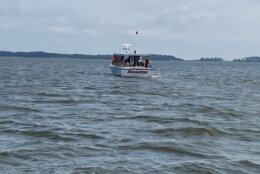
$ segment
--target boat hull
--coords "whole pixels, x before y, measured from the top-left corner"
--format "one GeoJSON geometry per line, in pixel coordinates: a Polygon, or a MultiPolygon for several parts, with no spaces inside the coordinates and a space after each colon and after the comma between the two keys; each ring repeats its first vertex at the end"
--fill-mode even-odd
{"type": "Polygon", "coordinates": [[[151,68],[139,67],[122,67],[111,65],[110,66],[110,67],[112,74],[117,76],[134,77],[151,77],[152,75],[152,70],[151,68]]]}

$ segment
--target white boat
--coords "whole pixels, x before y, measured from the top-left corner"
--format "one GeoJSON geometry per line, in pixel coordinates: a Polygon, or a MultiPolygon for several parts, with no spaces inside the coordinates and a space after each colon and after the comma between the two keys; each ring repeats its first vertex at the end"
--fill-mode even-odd
{"type": "Polygon", "coordinates": [[[112,72],[112,74],[117,76],[136,77],[151,77],[153,74],[153,69],[150,63],[150,55],[136,54],[136,50],[133,54],[128,54],[130,44],[122,44],[126,47],[122,48],[127,51],[126,52],[125,54],[113,54],[112,61],[110,68],[112,72]]]}

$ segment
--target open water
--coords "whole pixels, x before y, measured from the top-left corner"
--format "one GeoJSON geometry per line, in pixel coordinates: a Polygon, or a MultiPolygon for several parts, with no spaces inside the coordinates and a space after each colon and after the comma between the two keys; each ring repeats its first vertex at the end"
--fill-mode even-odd
{"type": "Polygon", "coordinates": [[[156,74],[151,78],[125,78],[112,76],[108,67],[110,61],[98,60],[25,58],[0,58],[0,173],[7,174],[23,174],[27,173],[42,174],[48,173],[59,174],[92,174],[101,173],[122,174],[126,173],[199,174],[260,174],[260,64],[248,63],[216,62],[167,62],[153,61],[156,68],[156,74]]]}

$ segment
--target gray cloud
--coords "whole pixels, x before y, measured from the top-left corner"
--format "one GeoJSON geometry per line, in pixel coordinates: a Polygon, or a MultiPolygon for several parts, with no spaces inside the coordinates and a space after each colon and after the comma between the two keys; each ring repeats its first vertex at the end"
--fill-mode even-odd
{"type": "Polygon", "coordinates": [[[133,0],[129,1],[123,0],[47,0],[43,1],[37,0],[0,0],[0,50],[25,51],[41,50],[53,52],[94,54],[111,53],[120,51],[122,43],[132,43],[142,52],[162,54],[169,54],[188,59],[216,56],[231,59],[254,55],[260,55],[258,45],[260,45],[260,23],[259,19],[260,15],[260,1],[256,0],[220,0],[216,1],[210,0],[133,0]],[[136,37],[135,32],[138,28],[140,34],[136,37]]]}

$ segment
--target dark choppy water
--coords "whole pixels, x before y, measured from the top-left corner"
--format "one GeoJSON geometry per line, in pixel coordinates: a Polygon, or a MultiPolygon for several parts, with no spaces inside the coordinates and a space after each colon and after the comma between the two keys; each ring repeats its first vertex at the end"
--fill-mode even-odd
{"type": "Polygon", "coordinates": [[[124,78],[112,76],[108,68],[109,61],[78,60],[68,59],[42,59],[0,58],[0,172],[9,174],[18,173],[74,173],[173,173],[225,173],[229,174],[248,173],[260,173],[260,64],[246,63],[233,63],[229,62],[219,63],[191,62],[154,62],[157,67],[157,75],[152,78],[124,78]]]}

